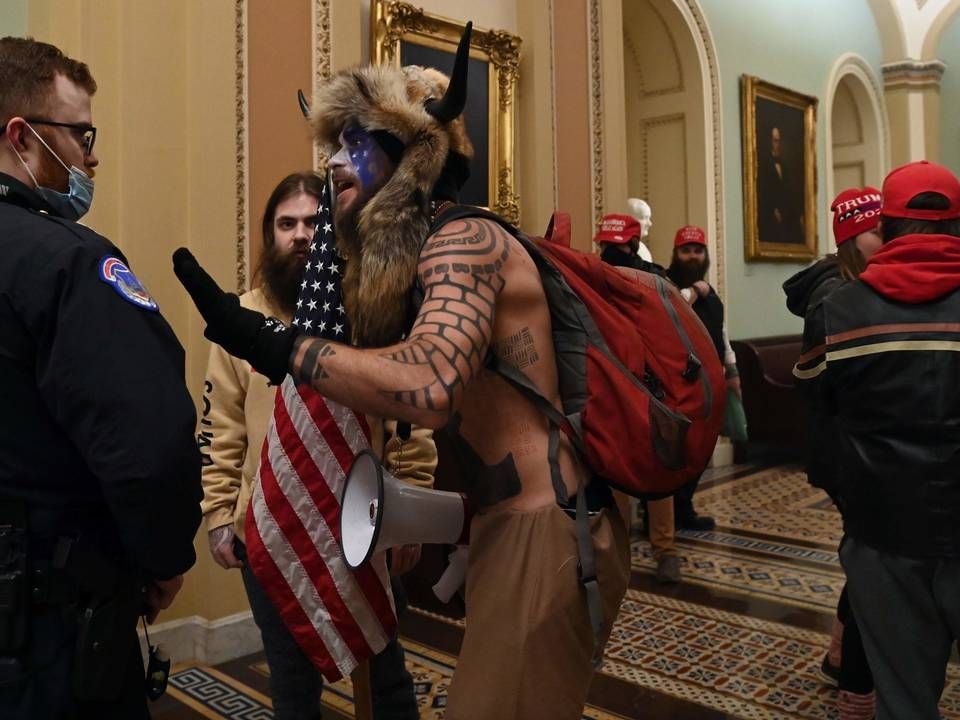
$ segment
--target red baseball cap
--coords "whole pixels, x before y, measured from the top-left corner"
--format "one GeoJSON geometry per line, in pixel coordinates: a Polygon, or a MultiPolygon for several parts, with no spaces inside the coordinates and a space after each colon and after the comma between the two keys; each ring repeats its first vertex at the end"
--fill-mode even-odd
{"type": "Polygon", "coordinates": [[[681,227],[676,233],[674,243],[674,248],[689,244],[698,244],[703,246],[707,245],[705,233],[701,228],[692,225],[681,227]]]}
{"type": "Polygon", "coordinates": [[[890,217],[930,220],[940,220],[960,218],[960,181],[946,168],[938,164],[925,161],[917,161],[902,166],[890,172],[884,181],[882,207],[881,214],[890,217]],[[950,205],[945,209],[917,209],[908,207],[909,202],[916,196],[925,192],[939,193],[948,199],[950,205]]]}
{"type": "Polygon", "coordinates": [[[836,197],[831,205],[831,210],[833,214],[833,230],[837,247],[862,233],[875,230],[879,224],[881,205],[881,192],[875,188],[868,186],[861,189],[853,188],[845,190],[836,197]]]}
{"type": "Polygon", "coordinates": [[[593,241],[599,244],[600,243],[625,244],[635,237],[640,238],[642,234],[641,225],[636,219],[629,215],[611,214],[603,217],[600,228],[593,241]]]}

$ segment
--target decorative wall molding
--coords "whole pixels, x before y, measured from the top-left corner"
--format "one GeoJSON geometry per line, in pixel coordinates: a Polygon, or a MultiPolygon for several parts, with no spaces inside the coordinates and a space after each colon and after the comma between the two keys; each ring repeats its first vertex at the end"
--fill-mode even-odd
{"type": "Polygon", "coordinates": [[[588,0],[589,26],[591,121],[592,205],[591,232],[597,228],[604,213],[604,159],[602,57],[600,0],[588,0]]]}
{"type": "MultiPolygon", "coordinates": [[[[249,610],[211,621],[199,616],[192,616],[150,626],[149,631],[150,642],[154,645],[161,644],[174,664],[193,661],[214,665],[258,652],[263,648],[261,635],[249,610]]],[[[146,657],[146,642],[142,626],[138,630],[142,654],[146,657]]]]}
{"type": "Polygon", "coordinates": [[[927,60],[923,61],[910,59],[903,60],[882,65],[885,90],[908,88],[906,89],[923,89],[932,88],[939,89],[946,66],[941,60],[927,60]]]}
{"type": "MultiPolygon", "coordinates": [[[[312,52],[312,59],[314,71],[313,81],[314,91],[321,83],[330,78],[332,74],[331,55],[331,48],[332,44],[331,33],[330,0],[314,0],[312,11],[313,17],[314,32],[312,52]]],[[[318,143],[314,141],[313,145],[314,153],[314,169],[318,172],[325,172],[327,159],[322,152],[318,143]]]]}
{"type": "Polygon", "coordinates": [[[713,220],[710,234],[714,240],[711,250],[712,263],[716,270],[715,288],[722,299],[726,300],[726,258],[723,192],[723,148],[721,91],[716,50],[702,9],[697,0],[673,0],[690,26],[701,61],[701,71],[706,64],[707,72],[704,85],[705,96],[709,86],[709,98],[705,97],[704,118],[708,133],[712,128],[712,137],[708,138],[707,153],[712,149],[712,158],[707,157],[708,172],[712,169],[713,183],[712,208],[708,208],[708,214],[713,220]]]}
{"type": "Polygon", "coordinates": [[[247,288],[247,262],[249,203],[247,181],[248,147],[247,86],[247,63],[246,0],[235,0],[235,115],[236,195],[236,292],[241,295],[247,288]]]}

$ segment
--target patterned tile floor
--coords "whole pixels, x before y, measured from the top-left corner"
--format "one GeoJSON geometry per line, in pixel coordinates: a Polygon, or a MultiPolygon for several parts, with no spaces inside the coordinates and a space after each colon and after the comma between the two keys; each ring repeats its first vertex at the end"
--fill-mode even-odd
{"type": "MultiPolygon", "coordinates": [[[[699,512],[716,517],[716,531],[677,533],[683,578],[681,585],[660,587],[653,580],[654,565],[648,542],[638,536],[632,544],[634,579],[613,631],[601,673],[596,677],[584,718],[611,720],[619,718],[653,718],[775,720],[790,718],[829,720],[836,718],[836,691],[823,685],[817,672],[843,579],[835,553],[840,537],[840,520],[826,496],[807,485],[804,473],[790,465],[770,469],[739,467],[709,471],[695,500],[699,512]]],[[[261,654],[217,668],[198,666],[180,668],[171,679],[171,693],[184,712],[163,715],[162,720],[201,719],[258,720],[273,717],[267,692],[266,668],[261,654]]],[[[464,621],[414,608],[403,625],[408,666],[416,681],[422,719],[441,720],[464,621]]],[[[343,680],[323,695],[331,718],[347,718],[353,715],[352,686],[343,680]]],[[[960,668],[951,663],[940,710],[946,720],[960,720],[960,668]]]]}

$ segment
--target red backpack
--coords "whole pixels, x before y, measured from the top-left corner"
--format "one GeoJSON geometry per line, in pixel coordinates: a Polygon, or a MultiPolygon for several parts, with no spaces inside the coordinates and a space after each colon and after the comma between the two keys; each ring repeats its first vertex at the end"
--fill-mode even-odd
{"type": "Polygon", "coordinates": [[[491,356],[491,367],[528,396],[576,446],[594,474],[627,495],[656,497],[672,493],[704,470],[711,457],[723,419],[726,392],[721,361],[705,327],[671,281],[654,274],[611,266],[594,254],[571,249],[569,215],[556,212],[543,239],[528,237],[498,216],[476,207],[456,206],[442,213],[435,221],[434,229],[456,218],[481,217],[497,222],[523,245],[537,264],[550,310],[563,413],[559,413],[520,370],[491,356]]]}

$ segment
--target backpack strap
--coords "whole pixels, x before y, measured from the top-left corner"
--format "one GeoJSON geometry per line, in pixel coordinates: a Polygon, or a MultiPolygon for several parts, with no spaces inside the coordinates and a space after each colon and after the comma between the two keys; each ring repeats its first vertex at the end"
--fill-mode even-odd
{"type": "MultiPolygon", "coordinates": [[[[524,373],[509,363],[502,361],[490,352],[487,359],[487,366],[502,377],[529,399],[548,419],[550,426],[548,441],[548,455],[552,482],[559,504],[569,501],[558,463],[559,433],[564,432],[574,446],[577,457],[585,459],[580,414],[566,415],[557,410],[524,373]]],[[[597,576],[595,551],[590,529],[590,521],[586,498],[585,483],[579,482],[576,499],[576,533],[578,552],[578,578],[585,591],[588,611],[594,636],[594,668],[600,667],[603,650],[604,609],[597,576]]],[[[467,217],[482,218],[496,223],[518,240],[534,261],[542,277],[557,273],[533,242],[514,226],[496,214],[479,207],[454,205],[439,213],[432,223],[428,237],[449,222],[467,217]]],[[[561,214],[553,218],[547,234],[560,240],[569,229],[567,218],[561,214]]]]}
{"type": "Polygon", "coordinates": [[[579,453],[583,450],[579,425],[579,415],[573,419],[560,413],[539,391],[525,374],[513,365],[502,361],[491,353],[487,363],[488,368],[502,377],[533,403],[535,407],[547,417],[549,422],[548,455],[552,483],[558,504],[564,505],[569,500],[558,462],[559,436],[562,430],[570,439],[579,453]]]}

